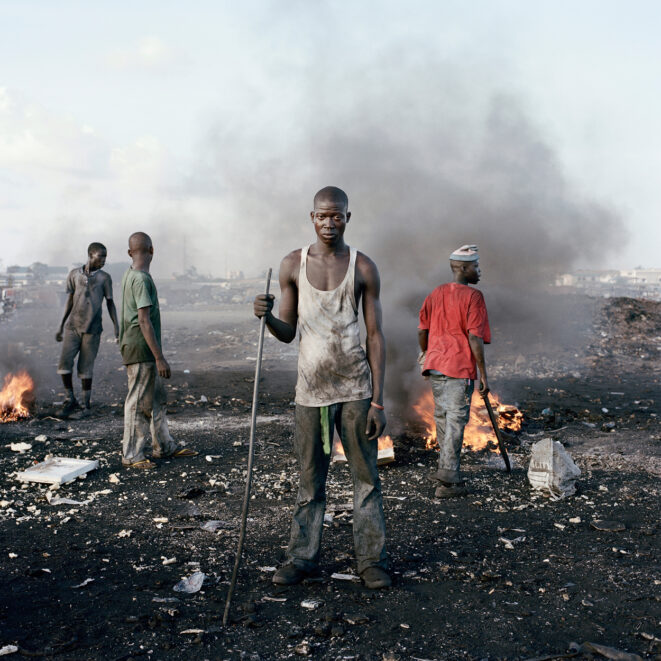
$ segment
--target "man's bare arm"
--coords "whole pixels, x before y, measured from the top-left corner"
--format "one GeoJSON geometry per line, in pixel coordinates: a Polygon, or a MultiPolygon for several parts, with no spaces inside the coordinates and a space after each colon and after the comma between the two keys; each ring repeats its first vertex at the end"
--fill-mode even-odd
{"type": "Polygon", "coordinates": [[[468,338],[470,347],[480,373],[480,379],[479,392],[484,395],[489,391],[484,354],[484,344],[483,339],[470,333],[469,334],[468,338]]]}
{"type": "Polygon", "coordinates": [[[65,311],[61,323],[57,332],[56,333],[56,342],[62,342],[62,337],[64,325],[67,319],[71,312],[73,305],[73,293],[69,293],[65,306],[65,311]]]}
{"type": "MultiPolygon", "coordinates": [[[[382,328],[382,311],[380,299],[380,278],[376,265],[366,256],[359,254],[357,262],[357,268],[363,289],[362,295],[363,313],[366,329],[366,336],[367,359],[371,370],[373,394],[372,401],[379,406],[383,406],[383,394],[385,374],[386,350],[386,343],[382,328]]],[[[386,425],[386,417],[384,411],[374,406],[370,406],[367,418],[367,433],[370,440],[378,438],[382,433],[386,425]]]]}
{"type": "Polygon", "coordinates": [[[418,329],[418,341],[420,349],[423,353],[427,351],[428,345],[429,329],[418,329]]]}
{"type": "Polygon", "coordinates": [[[263,294],[256,296],[254,303],[254,314],[259,318],[265,316],[267,326],[271,334],[282,342],[289,343],[295,339],[297,327],[298,291],[294,275],[300,266],[300,251],[294,251],[285,257],[281,262],[279,274],[279,281],[281,293],[281,299],[279,311],[280,318],[274,316],[272,312],[275,298],[272,294],[267,295],[263,294]]]}
{"type": "Polygon", "coordinates": [[[118,322],[116,308],[113,299],[107,299],[106,302],[109,315],[114,325],[115,337],[117,340],[119,337],[119,326],[118,322]]]}
{"type": "Polygon", "coordinates": [[[155,333],[150,317],[150,306],[138,308],[138,320],[141,332],[148,346],[155,358],[157,370],[160,376],[164,378],[170,378],[171,373],[169,365],[165,359],[155,333]]]}

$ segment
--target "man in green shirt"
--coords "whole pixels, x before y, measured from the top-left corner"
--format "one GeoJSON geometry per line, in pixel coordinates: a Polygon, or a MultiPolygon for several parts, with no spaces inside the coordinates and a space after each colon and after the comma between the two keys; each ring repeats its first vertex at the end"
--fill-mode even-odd
{"type": "Polygon", "coordinates": [[[128,388],[124,414],[124,434],[122,448],[122,465],[143,469],[155,468],[156,464],[145,457],[144,452],[147,430],[151,430],[153,458],[185,457],[196,456],[197,452],[177,444],[169,433],[166,415],[166,394],[161,378],[170,378],[170,367],[162,353],[160,313],[156,287],[149,272],[154,250],[150,237],[141,231],[130,235],[128,253],[133,263],[122,278],[122,306],[119,341],[123,361],[127,368],[128,388]]]}

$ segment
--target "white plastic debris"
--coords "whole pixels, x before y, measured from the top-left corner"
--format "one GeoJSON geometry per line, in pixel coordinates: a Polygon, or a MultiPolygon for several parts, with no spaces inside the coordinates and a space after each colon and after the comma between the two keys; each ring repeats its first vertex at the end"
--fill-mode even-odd
{"type": "Polygon", "coordinates": [[[203,572],[197,571],[187,577],[182,579],[173,587],[174,591],[192,594],[198,592],[201,588],[206,577],[206,576],[203,572]]]}
{"type": "Polygon", "coordinates": [[[28,443],[22,442],[17,443],[11,443],[10,446],[11,451],[18,452],[22,454],[31,449],[32,445],[28,443]]]}
{"type": "Polygon", "coordinates": [[[40,442],[44,442],[47,440],[47,436],[44,434],[40,434],[34,438],[35,441],[40,442]]]}
{"type": "Polygon", "coordinates": [[[0,656],[12,654],[18,652],[18,647],[14,645],[6,645],[1,648],[0,649],[0,656]]]}
{"type": "Polygon", "coordinates": [[[99,460],[85,460],[62,457],[51,457],[46,460],[27,469],[17,474],[17,479],[23,482],[35,482],[55,484],[61,484],[70,481],[83,474],[96,469],[99,465],[99,460]]]}
{"type": "Polygon", "coordinates": [[[117,535],[118,537],[123,538],[129,538],[132,534],[133,531],[130,529],[122,529],[117,535]]]}
{"type": "Polygon", "coordinates": [[[311,599],[306,599],[301,602],[301,607],[311,610],[319,609],[318,608],[323,605],[323,601],[321,600],[310,598],[311,599]]]}
{"type": "Polygon", "coordinates": [[[360,581],[360,577],[353,574],[337,573],[331,574],[331,579],[345,581],[360,581]]]}
{"type": "Polygon", "coordinates": [[[562,498],[576,493],[575,481],[580,476],[581,472],[560,442],[547,438],[539,441],[533,445],[527,476],[533,489],[546,492],[555,498],[562,498]]]}
{"type": "Polygon", "coordinates": [[[119,484],[120,482],[119,474],[117,473],[113,473],[109,475],[108,480],[111,483],[115,484],[119,484]]]}
{"type": "Polygon", "coordinates": [[[78,501],[73,499],[62,497],[53,496],[52,492],[48,491],[46,494],[46,498],[50,505],[54,506],[63,504],[68,505],[80,506],[87,505],[92,502],[93,499],[89,499],[84,501],[78,501]]]}
{"type": "Polygon", "coordinates": [[[207,521],[200,526],[201,529],[210,532],[215,532],[219,529],[228,528],[234,527],[231,525],[224,521],[216,520],[207,521]]]}
{"type": "Polygon", "coordinates": [[[72,589],[78,589],[83,587],[89,584],[95,580],[92,578],[87,578],[82,582],[78,585],[72,586],[72,589]]]}

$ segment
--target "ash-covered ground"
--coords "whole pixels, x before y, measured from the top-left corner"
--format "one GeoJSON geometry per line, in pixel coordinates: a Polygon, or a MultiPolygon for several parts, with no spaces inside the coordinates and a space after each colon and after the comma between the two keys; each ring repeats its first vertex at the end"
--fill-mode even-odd
{"type": "Polygon", "coordinates": [[[0,425],[0,520],[1,540],[0,646],[17,645],[17,656],[71,659],[268,659],[304,655],[335,659],[522,659],[566,653],[571,642],[594,642],[651,658],[661,658],[661,584],[659,544],[661,437],[657,413],[660,397],[661,304],[626,299],[574,299],[563,307],[565,334],[555,342],[541,333],[523,348],[515,327],[494,327],[494,344],[487,353],[492,388],[508,403],[516,403],[526,415],[523,433],[507,442],[515,470],[507,476],[497,454],[466,452],[463,464],[473,492],[467,499],[436,501],[428,476],[437,456],[424,448],[420,428],[389,408],[397,461],[381,469],[394,586],[387,591],[368,591],[358,582],[331,579],[332,573],[355,574],[352,552],[351,483],[346,465],[331,466],[321,579],[284,589],[269,582],[287,542],[298,471],[291,450],[296,349],[267,337],[257,432],[256,464],[245,555],[234,600],[231,625],[223,628],[221,620],[236,547],[244,480],[258,325],[247,305],[163,311],[164,348],[171,365],[169,418],[173,434],[201,453],[197,458],[165,461],[152,473],[123,469],[119,464],[125,375],[115,343],[103,341],[95,372],[93,417],[86,419],[55,420],[56,403],[64,398],[55,370],[60,348],[53,339],[61,309],[24,309],[0,329],[0,359],[5,368],[27,366],[37,383],[37,407],[32,420],[0,425]],[[532,443],[548,436],[562,442],[582,470],[576,495],[557,502],[533,493],[525,473],[532,443]],[[16,473],[49,455],[99,459],[101,468],[56,490],[17,482],[16,473]],[[197,570],[207,575],[201,591],[189,596],[172,590],[176,583],[197,570]],[[615,522],[615,532],[594,529],[595,520],[615,522]],[[10,450],[11,443],[31,444],[23,455],[10,450]],[[52,504],[64,496],[81,504],[52,504]],[[304,599],[318,602],[314,610],[301,606],[304,599]]]}

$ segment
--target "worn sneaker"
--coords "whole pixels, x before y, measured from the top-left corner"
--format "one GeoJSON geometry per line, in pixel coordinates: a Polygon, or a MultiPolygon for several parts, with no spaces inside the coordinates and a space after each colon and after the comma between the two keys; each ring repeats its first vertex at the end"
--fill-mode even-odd
{"type": "Polygon", "coordinates": [[[390,576],[385,570],[377,566],[372,566],[362,571],[360,574],[366,588],[371,589],[378,589],[390,587],[392,583],[390,576]]]}
{"type": "Polygon", "coordinates": [[[442,484],[436,488],[434,494],[436,498],[451,498],[464,496],[468,494],[468,490],[465,483],[460,483],[456,484],[442,484]]]}
{"type": "Polygon", "coordinates": [[[275,573],[272,579],[272,582],[277,585],[291,585],[298,584],[316,572],[307,571],[291,563],[289,563],[280,567],[275,573]]]}

